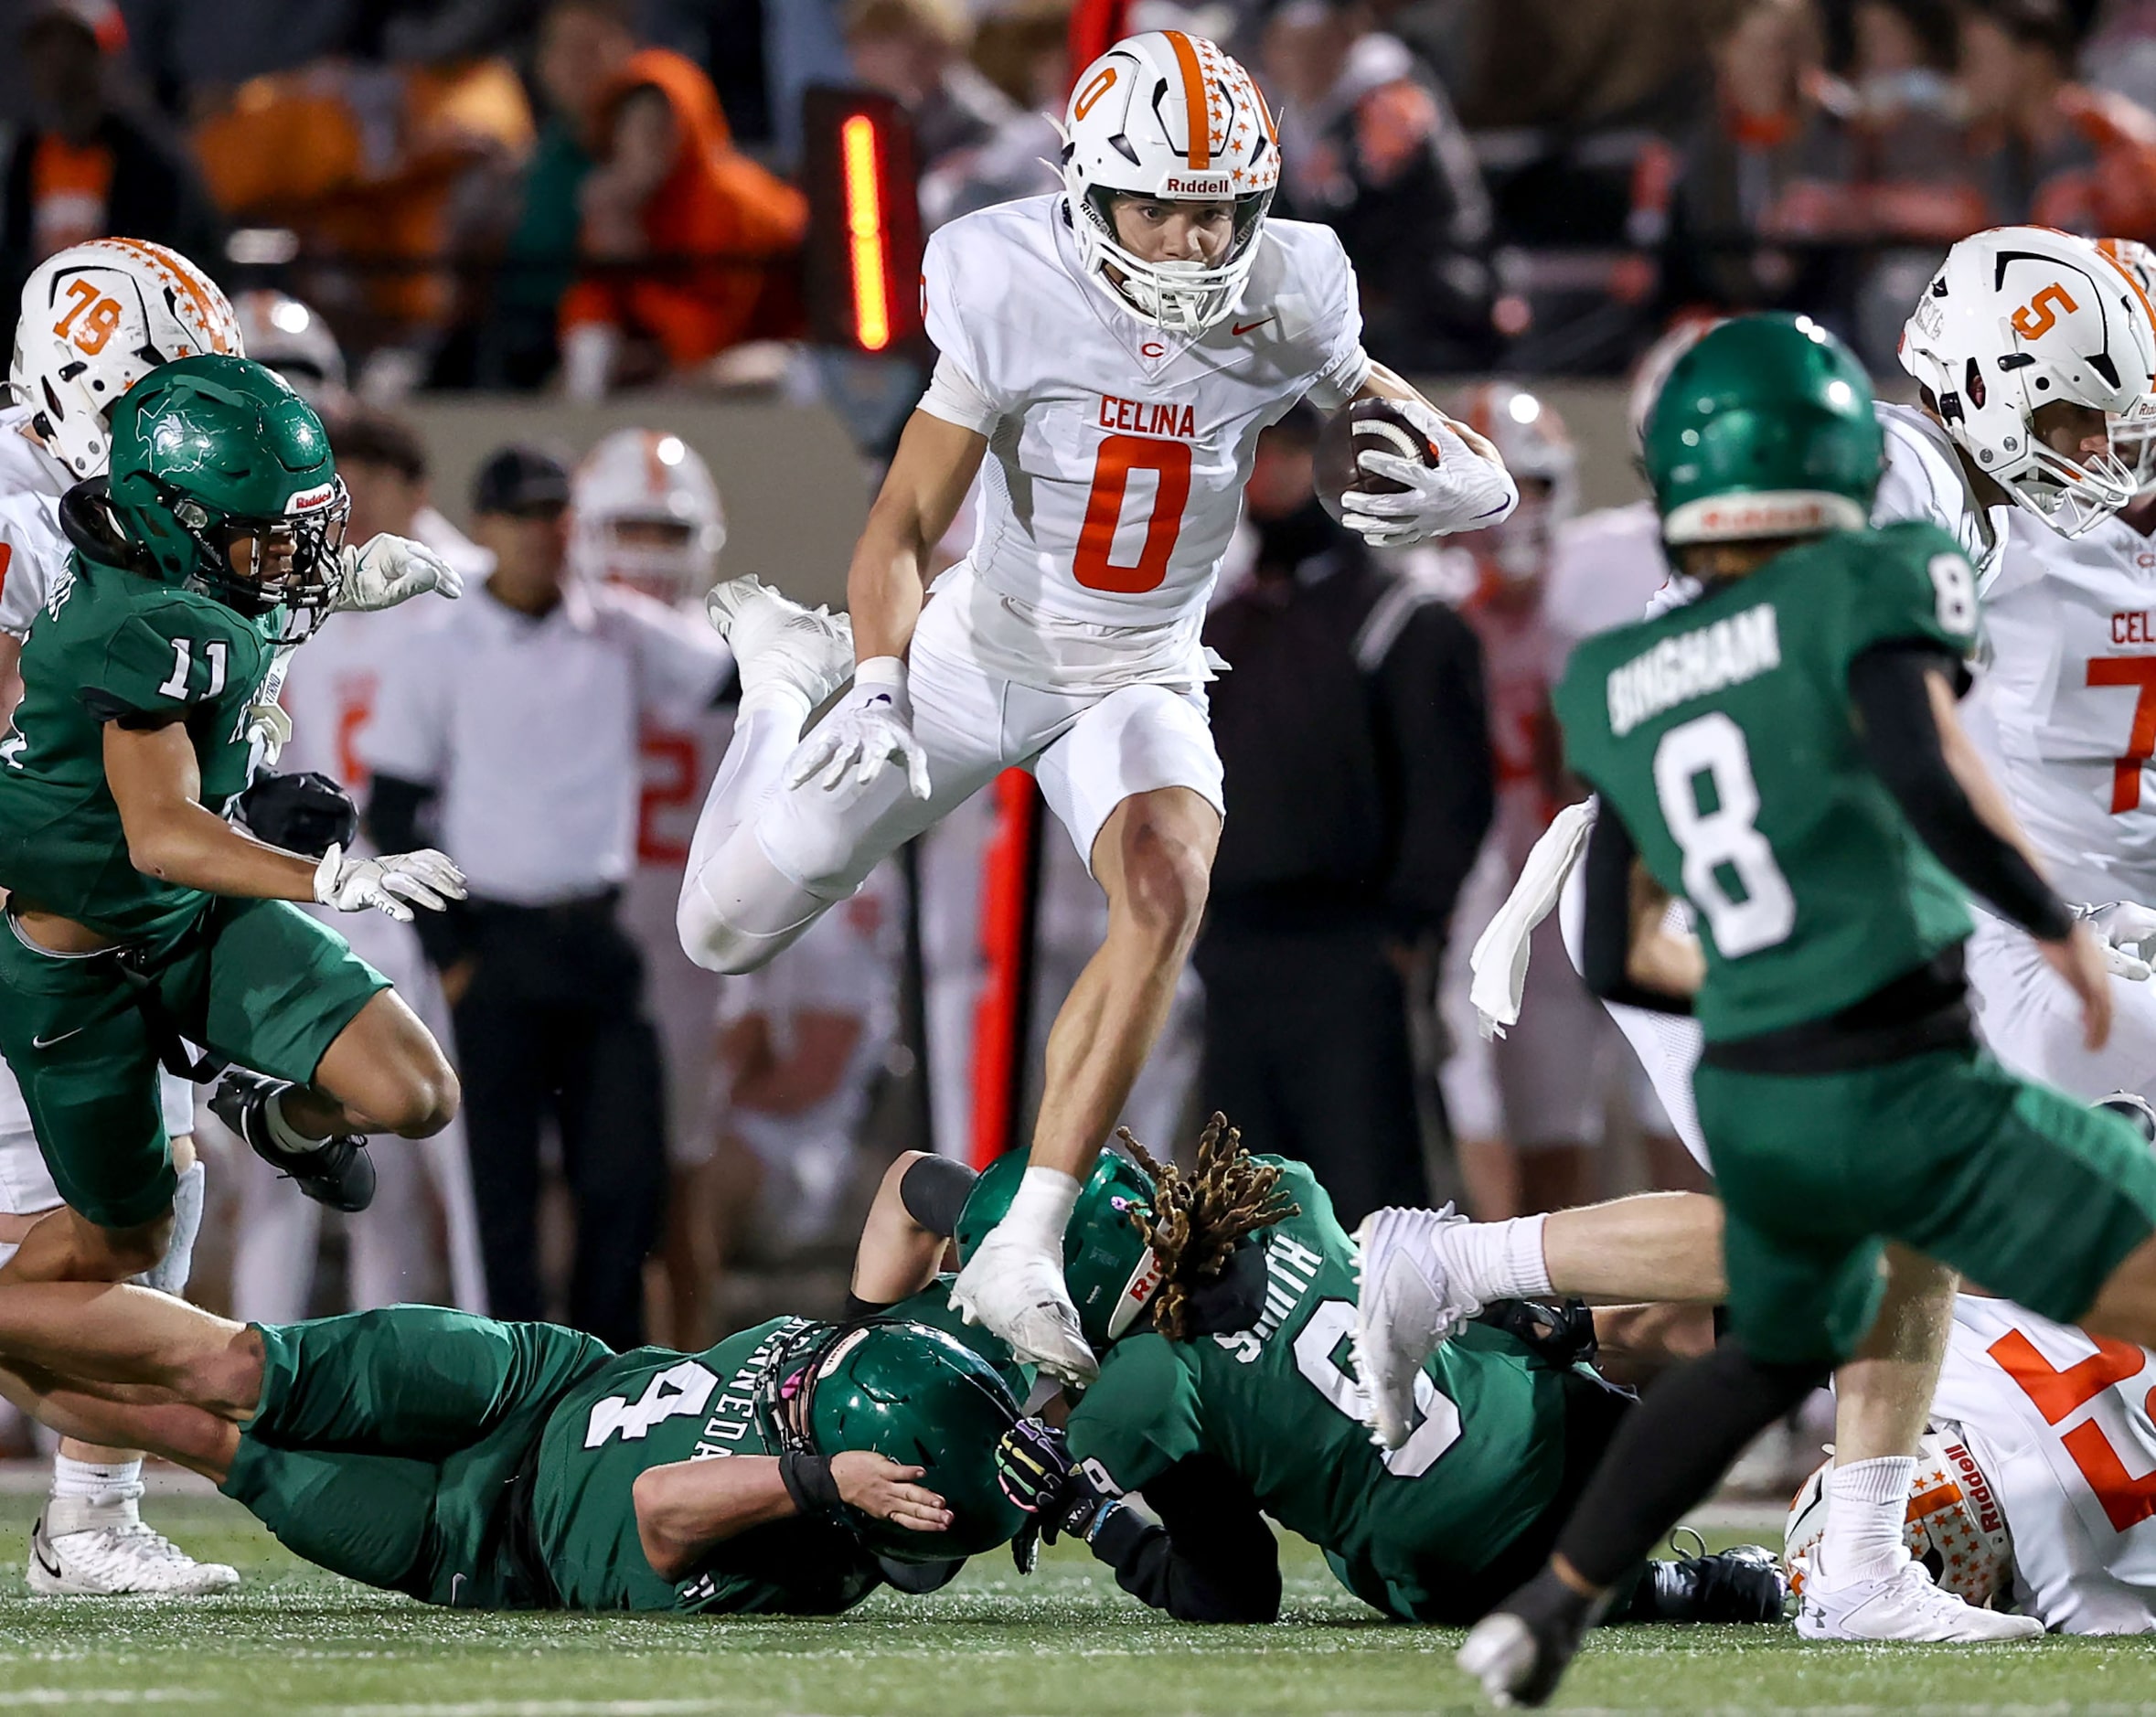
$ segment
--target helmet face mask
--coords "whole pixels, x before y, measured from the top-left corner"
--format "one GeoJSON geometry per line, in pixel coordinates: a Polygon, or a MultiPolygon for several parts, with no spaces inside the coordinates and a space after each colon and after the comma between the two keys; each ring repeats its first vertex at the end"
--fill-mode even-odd
{"type": "Polygon", "coordinates": [[[251,619],[284,605],[311,631],[334,601],[350,500],[340,479],[335,481],[334,495],[300,513],[269,518],[216,514],[193,498],[166,487],[167,505],[176,524],[197,542],[202,561],[187,583],[251,619]]]}
{"type": "Polygon", "coordinates": [[[2062,453],[2046,443],[2035,421],[2040,408],[2058,401],[2084,406],[2117,421],[2142,413],[2156,379],[2156,308],[2130,267],[2086,240],[2042,227],[2006,227],[1978,233],[1955,244],[1905,325],[1899,350],[1903,367],[1922,385],[1943,429],[1976,470],[1995,480],[2012,500],[2067,537],[2078,537],[2133,498],[2135,473],[2111,448],[2100,453],[2062,453]]]}
{"type": "Polygon", "coordinates": [[[1137,320],[1179,336],[1195,337],[1233,312],[1256,259],[1262,229],[1279,176],[1279,146],[1270,113],[1249,72],[1211,41],[1174,30],[1148,32],[1118,41],[1080,75],[1061,127],[1066,208],[1083,272],[1137,320]],[[1115,203],[1122,196],[1166,203],[1225,203],[1233,208],[1229,240],[1214,261],[1154,261],[1136,253],[1116,229],[1115,203]]]}

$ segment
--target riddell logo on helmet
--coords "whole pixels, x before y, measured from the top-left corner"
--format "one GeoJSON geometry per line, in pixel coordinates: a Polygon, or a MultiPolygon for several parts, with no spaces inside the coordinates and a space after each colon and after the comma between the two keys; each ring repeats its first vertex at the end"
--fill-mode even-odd
{"type": "Polygon", "coordinates": [[[1975,1507],[1980,1526],[1986,1533],[2003,1530],[2003,1519],[1988,1480],[1965,1445],[1959,1443],[1949,1443],[1945,1445],[1945,1453],[1962,1488],[1965,1496],[1975,1507]]]}
{"type": "Polygon", "coordinates": [[[1164,182],[1163,188],[1165,195],[1195,197],[1230,197],[1233,193],[1231,176],[1222,174],[1204,176],[1169,176],[1164,182]]]}
{"type": "Polygon", "coordinates": [[[336,496],[336,485],[333,482],[295,494],[288,499],[285,510],[288,515],[309,512],[328,505],[336,496]]]}

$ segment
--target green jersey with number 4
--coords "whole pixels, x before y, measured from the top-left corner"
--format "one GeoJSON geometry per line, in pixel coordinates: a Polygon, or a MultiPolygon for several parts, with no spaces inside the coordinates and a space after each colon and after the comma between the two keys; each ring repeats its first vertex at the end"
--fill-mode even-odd
{"type": "Polygon", "coordinates": [[[1552,1365],[1507,1335],[1473,1326],[1430,1358],[1416,1392],[1424,1421],[1402,1449],[1382,1452],[1359,1417],[1352,1357],[1357,1253],[1310,1170],[1289,1160],[1278,1185],[1302,1212],[1263,1232],[1269,1287],[1262,1317],[1249,1331],[1175,1342],[1150,1331],[1116,1341],[1068,1420],[1069,1450],[1125,1490],[1139,1489],[1180,1459],[1214,1456],[1245,1481],[1266,1514],[1322,1547],[1344,1584],[1401,1616],[1478,1613],[1495,1596],[1476,1578],[1554,1501],[1565,1466],[1566,1395],[1585,1379],[1552,1365]]]}
{"type": "Polygon", "coordinates": [[[33,623],[20,658],[25,691],[0,752],[0,884],[20,903],[69,917],[106,934],[133,941],[157,940],[193,921],[209,897],[136,870],[103,768],[103,731],[108,722],[152,727],[184,721],[196,756],[202,804],[218,814],[248,784],[248,711],[272,664],[283,611],[247,618],[210,596],[72,556],[33,623]]]}
{"type": "Polygon", "coordinates": [[[1687,607],[1588,639],[1574,653],[1554,697],[1569,763],[1620,817],[1653,877],[1692,906],[1708,970],[1694,1008],[1709,1041],[1746,1038],[1825,1017],[1851,1005],[1969,935],[1972,926],[1961,890],[1917,837],[1863,756],[1847,686],[1850,664],[1873,646],[1900,642],[1938,645],[1959,657],[1974,645],[1978,614],[1972,571],[1958,546],[1933,525],[1911,522],[1829,535],[1791,548],[1747,576],[1723,583],[1687,607]]]}

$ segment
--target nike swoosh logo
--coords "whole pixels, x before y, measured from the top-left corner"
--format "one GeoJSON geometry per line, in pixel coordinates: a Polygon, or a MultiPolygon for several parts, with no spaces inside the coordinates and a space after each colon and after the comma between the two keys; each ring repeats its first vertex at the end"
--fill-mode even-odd
{"type": "Polygon", "coordinates": [[[32,1542],[33,1554],[39,1566],[47,1575],[56,1580],[62,1578],[62,1571],[57,1562],[48,1560],[42,1541],[34,1535],[32,1542]]]}
{"type": "Polygon", "coordinates": [[[32,1046],[34,1050],[44,1050],[55,1046],[80,1034],[87,1027],[81,1027],[71,1029],[50,1038],[33,1036],[32,1046]]]}
{"type": "Polygon", "coordinates": [[[1275,316],[1270,315],[1250,323],[1233,325],[1231,331],[1233,336],[1241,336],[1256,329],[1274,320],[1275,316]]]}

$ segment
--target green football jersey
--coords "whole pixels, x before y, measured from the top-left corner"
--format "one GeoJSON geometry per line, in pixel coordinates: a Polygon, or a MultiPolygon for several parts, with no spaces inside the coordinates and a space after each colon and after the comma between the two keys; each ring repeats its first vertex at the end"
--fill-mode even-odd
{"type": "Polygon", "coordinates": [[[754,1382],[782,1338],[802,1326],[799,1318],[777,1318],[738,1334],[697,1355],[648,1348],[621,1355],[594,1373],[554,1408],[541,1434],[531,1512],[538,1545],[568,1608],[831,1615],[856,1604],[881,1583],[874,1561],[844,1525],[829,1520],[786,1520],[761,1526],[720,1543],[680,1581],[667,1581],[653,1571],[641,1547],[633,1498],[635,1479],[646,1468],[688,1460],[782,1453],[760,1426],[753,1402],[754,1382]]]}
{"type": "Polygon", "coordinates": [[[1477,1326],[1431,1356],[1417,1392],[1425,1421],[1401,1450],[1382,1452],[1359,1417],[1351,1351],[1357,1287],[1355,1246],[1335,1220],[1329,1200],[1306,1166],[1286,1161],[1280,1185],[1302,1213],[1264,1232],[1269,1289],[1259,1323],[1242,1333],[1173,1342],[1154,1332],[1127,1337],[1114,1345],[1067,1423],[1071,1454],[1097,1466],[1122,1490],[1139,1489],[1174,1463],[1202,1453],[1218,1458],[1249,1484],[1260,1506],[1278,1522],[1319,1545],[1350,1590],[1388,1592],[1400,1614],[1455,1607],[1484,1569],[1550,1505],[1564,1472],[1564,1375],[1510,1338],[1477,1326]]]}
{"type": "Polygon", "coordinates": [[[1954,541],[1930,524],[1906,522],[1811,540],[1670,613],[1590,638],[1576,649],[1554,697],[1569,763],[1621,817],[1653,877],[1692,907],[1708,969],[1694,1009],[1709,1041],[1745,1038],[1830,1016],[1966,938],[1973,929],[1961,889],[1917,837],[1863,756],[1848,689],[1849,666],[1869,647],[1894,641],[1930,642],[1962,656],[1973,648],[1979,613],[1971,568],[1954,541]]]}
{"type": "Polygon", "coordinates": [[[197,914],[208,896],[134,869],[102,765],[103,728],[109,720],[180,713],[192,741],[200,777],[200,803],[219,816],[248,784],[248,712],[272,662],[283,610],[251,620],[205,596],[73,557],[55,580],[50,594],[34,619],[20,658],[25,691],[0,750],[0,884],[23,904],[63,915],[118,939],[154,940],[178,930],[197,914]]]}

